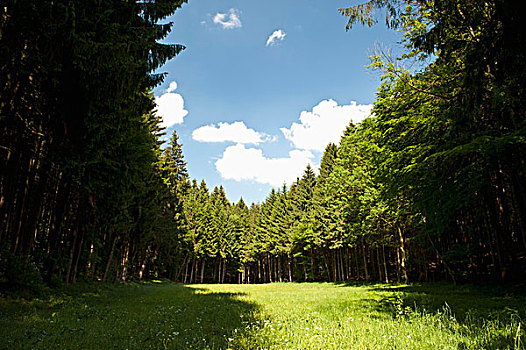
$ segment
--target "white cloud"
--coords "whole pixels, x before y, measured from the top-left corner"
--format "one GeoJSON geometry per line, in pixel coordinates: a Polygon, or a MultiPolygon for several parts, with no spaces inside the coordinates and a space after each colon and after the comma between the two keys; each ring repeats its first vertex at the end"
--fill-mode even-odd
{"type": "Polygon", "coordinates": [[[157,105],[157,115],[161,116],[163,120],[161,126],[167,128],[172,126],[176,124],[180,124],[184,122],[184,118],[188,113],[188,111],[184,109],[184,101],[183,97],[179,94],[172,92],[177,89],[177,84],[174,80],[169,84],[169,88],[165,90],[165,93],[160,96],[154,98],[157,105]]]}
{"type": "Polygon", "coordinates": [[[169,86],[165,91],[166,93],[170,93],[176,90],[178,85],[177,84],[175,81],[171,81],[173,82],[170,82],[169,86]]]}
{"type": "Polygon", "coordinates": [[[275,45],[278,41],[283,41],[286,35],[286,33],[280,29],[281,30],[275,30],[268,38],[266,44],[266,46],[271,46],[275,45]]]}
{"type": "Polygon", "coordinates": [[[258,132],[253,129],[247,128],[243,121],[238,121],[231,124],[222,122],[217,125],[206,125],[194,130],[192,134],[192,138],[197,141],[204,142],[233,142],[241,144],[257,144],[270,140],[269,136],[263,133],[258,132]]]}
{"type": "Polygon", "coordinates": [[[239,10],[235,9],[231,8],[228,13],[218,13],[214,16],[213,21],[216,25],[217,24],[221,25],[223,29],[231,29],[243,27],[241,21],[239,17],[239,10]]]}
{"type": "Polygon", "coordinates": [[[312,111],[302,111],[300,115],[300,123],[293,123],[290,128],[282,128],[280,129],[284,135],[297,149],[323,151],[329,142],[338,143],[345,129],[351,120],[355,125],[370,115],[372,104],[366,105],[359,105],[354,101],[347,105],[340,105],[332,99],[321,101],[319,104],[313,107],[312,111]]]}
{"type": "Polygon", "coordinates": [[[312,164],[312,160],[314,156],[310,151],[302,150],[293,150],[289,152],[289,156],[285,158],[268,158],[264,156],[261,149],[253,148],[247,148],[241,144],[227,147],[220,159],[215,162],[216,169],[224,179],[232,179],[237,181],[246,180],[252,180],[261,183],[269,184],[275,187],[281,186],[285,182],[290,185],[295,181],[297,177],[300,177],[308,164],[312,164]]]}

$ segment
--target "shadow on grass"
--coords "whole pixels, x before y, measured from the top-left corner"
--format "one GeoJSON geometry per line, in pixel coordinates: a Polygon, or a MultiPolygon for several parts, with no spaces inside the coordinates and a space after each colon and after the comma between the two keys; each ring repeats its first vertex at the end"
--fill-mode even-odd
{"type": "Polygon", "coordinates": [[[47,301],[34,301],[23,303],[4,300],[0,302],[0,348],[37,348],[41,349],[58,348],[79,349],[104,348],[123,349],[227,349],[233,339],[243,335],[246,324],[253,323],[257,305],[246,301],[243,293],[231,293],[213,292],[205,288],[168,283],[153,285],[136,285],[118,286],[92,291],[84,291],[56,302],[51,299],[47,301]]]}
{"type": "Polygon", "coordinates": [[[407,285],[374,285],[370,286],[372,290],[380,292],[393,292],[393,295],[403,300],[403,306],[407,307],[424,309],[428,311],[440,310],[447,304],[457,317],[463,318],[471,316],[487,316],[505,314],[515,314],[523,317],[526,316],[526,294],[522,291],[513,287],[464,285],[458,286],[442,283],[418,283],[407,285]]]}
{"type": "MultiPolygon", "coordinates": [[[[431,316],[437,322],[446,325],[450,330],[460,332],[476,340],[475,348],[493,349],[514,348],[526,348],[526,335],[524,331],[526,324],[526,296],[520,287],[512,286],[486,286],[464,285],[458,286],[442,283],[420,283],[422,284],[398,285],[368,285],[371,290],[386,294],[377,305],[378,311],[390,314],[395,318],[431,316]]],[[[464,348],[463,344],[459,344],[459,349],[464,348]]]]}

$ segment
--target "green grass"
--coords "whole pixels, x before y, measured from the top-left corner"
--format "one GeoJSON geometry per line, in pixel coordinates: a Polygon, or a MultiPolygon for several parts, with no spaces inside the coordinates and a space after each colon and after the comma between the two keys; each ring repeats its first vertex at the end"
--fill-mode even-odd
{"type": "Polygon", "coordinates": [[[525,349],[526,297],[511,290],[465,286],[459,287],[443,284],[384,285],[339,284],[323,283],[248,285],[184,285],[168,283],[145,284],[77,286],[45,298],[26,301],[19,299],[0,299],[0,348],[41,349],[161,349],[165,348],[182,349],[482,349],[525,349]]]}

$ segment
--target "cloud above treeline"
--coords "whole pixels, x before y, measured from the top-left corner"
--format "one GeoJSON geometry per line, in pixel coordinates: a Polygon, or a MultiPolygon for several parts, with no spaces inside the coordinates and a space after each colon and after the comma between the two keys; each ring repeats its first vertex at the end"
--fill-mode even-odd
{"type": "Polygon", "coordinates": [[[275,30],[268,38],[266,44],[266,46],[273,46],[277,44],[278,42],[282,42],[285,38],[287,34],[283,31],[280,28],[279,30],[275,30]]]}
{"type": "Polygon", "coordinates": [[[174,92],[177,88],[177,83],[173,80],[169,85],[169,87],[161,96],[155,97],[154,100],[157,106],[157,115],[162,116],[162,121],[161,126],[168,128],[176,124],[180,124],[184,122],[184,118],[188,113],[188,111],[184,109],[184,100],[182,96],[174,92]]]}
{"type": "Polygon", "coordinates": [[[340,105],[331,98],[320,102],[310,110],[300,111],[299,122],[294,122],[287,128],[279,128],[286,140],[290,141],[292,149],[286,157],[266,157],[259,145],[263,143],[276,140],[278,136],[271,136],[247,127],[243,121],[238,121],[231,123],[222,122],[203,126],[194,130],[192,134],[193,139],[200,142],[233,142],[237,144],[225,148],[224,152],[215,163],[216,169],[223,179],[242,181],[248,180],[277,187],[285,183],[290,186],[296,179],[302,175],[308,164],[316,168],[314,151],[318,155],[323,152],[330,142],[338,144],[344,131],[351,121],[355,124],[359,123],[371,114],[372,104],[359,105],[355,102],[345,105],[340,105]],[[259,147],[247,147],[248,143],[259,147]]]}
{"type": "Polygon", "coordinates": [[[301,111],[299,119],[299,123],[294,122],[289,128],[281,128],[284,137],[290,141],[295,148],[323,152],[326,147],[329,143],[338,143],[345,129],[351,121],[356,125],[370,115],[373,104],[360,105],[353,101],[348,105],[340,105],[332,99],[322,101],[317,105],[312,108],[312,111],[301,111]]]}
{"type": "Polygon", "coordinates": [[[213,18],[213,23],[220,25],[224,29],[233,29],[242,27],[242,23],[240,19],[240,10],[232,8],[226,13],[222,13],[218,12],[213,18]]]}
{"type": "Polygon", "coordinates": [[[204,126],[194,130],[192,134],[193,139],[200,142],[233,142],[241,144],[258,144],[269,140],[269,136],[264,133],[258,132],[253,129],[249,128],[242,121],[238,121],[230,124],[225,122],[220,122],[217,126],[213,124],[204,126]]]}
{"type": "Polygon", "coordinates": [[[286,183],[290,185],[301,175],[308,164],[312,164],[312,160],[314,156],[310,151],[300,150],[294,150],[290,151],[288,157],[280,158],[269,158],[264,155],[262,150],[257,148],[247,148],[241,144],[227,147],[220,159],[215,162],[216,169],[224,179],[230,179],[239,181],[248,180],[270,185],[274,187],[278,187],[286,183]]]}

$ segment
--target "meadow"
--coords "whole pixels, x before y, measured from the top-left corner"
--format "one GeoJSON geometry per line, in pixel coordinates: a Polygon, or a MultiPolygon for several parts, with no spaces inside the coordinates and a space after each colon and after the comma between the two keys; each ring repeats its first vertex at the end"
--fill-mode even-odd
{"type": "Polygon", "coordinates": [[[130,283],[118,285],[76,285],[30,300],[5,296],[0,299],[0,348],[15,349],[289,349],[526,349],[525,327],[526,313],[526,297],[520,288],[483,287],[470,285],[426,284],[395,285],[336,283],[279,283],[255,285],[185,285],[159,281],[155,283],[130,283]]]}

